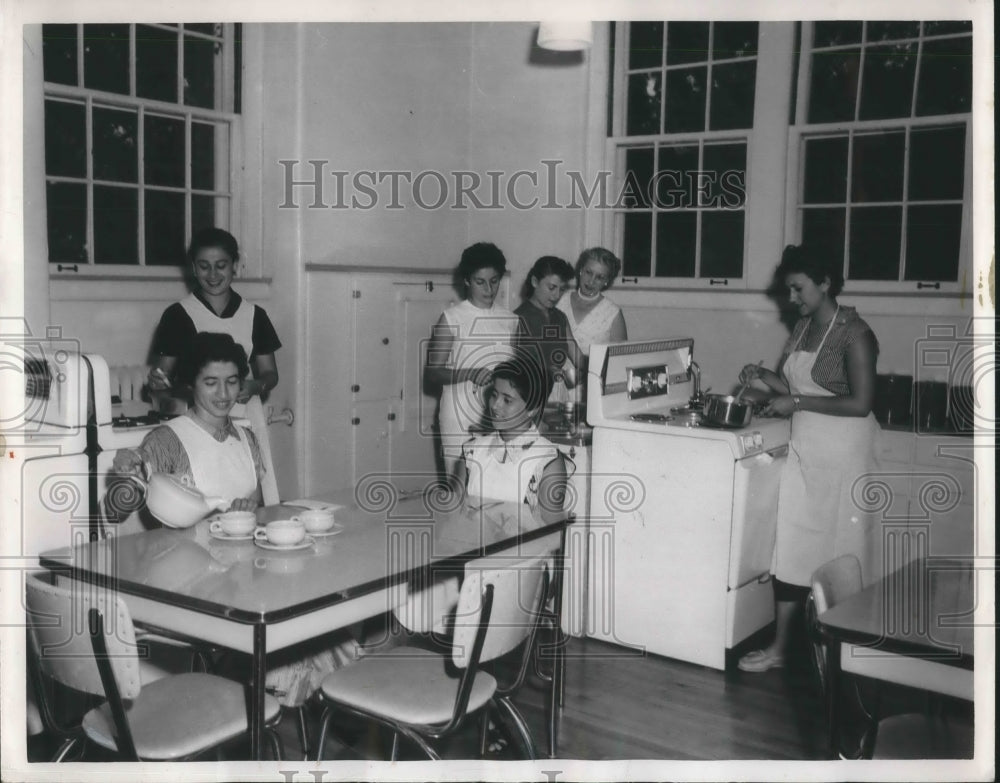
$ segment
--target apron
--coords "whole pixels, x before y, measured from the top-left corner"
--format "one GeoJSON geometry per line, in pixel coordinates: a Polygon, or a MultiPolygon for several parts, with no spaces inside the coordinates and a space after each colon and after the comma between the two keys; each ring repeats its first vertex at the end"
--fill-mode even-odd
{"type": "Polygon", "coordinates": [[[223,443],[219,442],[189,417],[185,414],[165,423],[178,437],[188,456],[195,485],[203,494],[230,499],[251,496],[257,485],[257,476],[249,443],[242,431],[239,438],[227,438],[223,443]]]}
{"type": "MultiPolygon", "coordinates": [[[[179,302],[189,316],[198,332],[211,332],[228,334],[245,350],[249,360],[253,350],[252,333],[253,327],[254,305],[244,299],[231,318],[221,318],[204,305],[193,293],[179,302]]],[[[236,403],[230,413],[233,418],[245,418],[258,441],[260,448],[264,471],[260,481],[264,505],[278,504],[279,500],[271,452],[267,422],[259,396],[254,396],[246,404],[236,403]]]]}
{"type": "MultiPolygon", "coordinates": [[[[874,468],[875,440],[879,430],[872,413],[865,418],[836,416],[797,410],[792,416],[788,457],[780,478],[775,547],[771,571],[779,579],[789,584],[808,586],[814,570],[841,554],[855,554],[861,563],[865,584],[878,572],[877,526],[871,515],[863,512],[851,496],[862,497],[854,487],[856,480],[874,468]]],[[[816,352],[796,351],[802,335],[785,361],[783,371],[792,395],[835,396],[812,379],[813,365],[836,320],[835,314],[816,352]]]]}

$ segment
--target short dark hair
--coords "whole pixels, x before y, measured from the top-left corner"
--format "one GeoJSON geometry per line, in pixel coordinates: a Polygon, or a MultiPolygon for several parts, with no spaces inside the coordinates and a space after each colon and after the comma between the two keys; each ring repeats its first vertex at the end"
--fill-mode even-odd
{"type": "Polygon", "coordinates": [[[249,373],[249,365],[247,355],[243,347],[237,343],[231,335],[223,333],[199,332],[179,358],[177,372],[178,380],[188,387],[193,388],[195,380],[204,367],[213,362],[231,362],[235,364],[241,381],[245,379],[249,373]]]}
{"type": "Polygon", "coordinates": [[[237,241],[233,235],[221,228],[209,227],[197,231],[193,236],[187,251],[187,255],[189,262],[193,263],[199,250],[210,247],[223,249],[234,263],[239,261],[240,255],[237,241]]]}
{"type": "Polygon", "coordinates": [[[613,252],[602,247],[594,247],[582,251],[577,261],[575,268],[575,273],[578,276],[587,262],[592,259],[596,259],[608,267],[609,271],[609,277],[608,288],[612,285],[615,279],[619,276],[622,266],[621,262],[613,252]]]}
{"type": "Polygon", "coordinates": [[[530,282],[533,277],[539,280],[553,274],[557,275],[565,282],[569,282],[574,276],[573,267],[563,259],[555,256],[547,255],[539,258],[534,264],[527,276],[522,289],[522,297],[526,299],[531,297],[535,286],[530,282]]]}
{"type": "Polygon", "coordinates": [[[829,279],[828,296],[835,297],[843,290],[844,280],[841,262],[835,259],[833,253],[821,250],[817,246],[804,243],[799,245],[789,245],[785,247],[774,277],[784,285],[784,280],[789,274],[800,273],[805,274],[818,285],[829,279]]]}
{"type": "Polygon", "coordinates": [[[492,373],[492,380],[503,379],[508,381],[521,396],[530,411],[539,410],[544,407],[551,390],[551,385],[548,372],[541,364],[537,353],[519,349],[512,359],[502,362],[495,367],[492,373]]]}
{"type": "Polygon", "coordinates": [[[496,245],[486,242],[480,242],[467,247],[462,253],[457,273],[461,281],[466,282],[477,271],[484,268],[493,268],[501,277],[506,273],[507,267],[506,257],[496,245]]]}

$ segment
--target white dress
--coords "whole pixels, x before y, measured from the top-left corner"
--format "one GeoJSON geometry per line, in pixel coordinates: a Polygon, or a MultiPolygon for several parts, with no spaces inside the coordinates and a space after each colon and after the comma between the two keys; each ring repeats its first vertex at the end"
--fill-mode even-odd
{"type": "Polygon", "coordinates": [[[591,343],[601,343],[607,342],[610,338],[611,326],[622,309],[603,295],[599,301],[580,321],[576,321],[571,302],[572,294],[561,298],[557,303],[556,307],[566,314],[574,338],[583,354],[589,356],[591,343]]]}

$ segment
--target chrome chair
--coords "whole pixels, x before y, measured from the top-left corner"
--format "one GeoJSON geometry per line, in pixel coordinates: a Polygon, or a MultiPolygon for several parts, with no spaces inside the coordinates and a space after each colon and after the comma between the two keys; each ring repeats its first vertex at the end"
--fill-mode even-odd
{"type": "Polygon", "coordinates": [[[430,743],[454,733],[478,713],[482,719],[480,735],[480,753],[484,750],[489,709],[496,709],[514,724],[527,758],[536,758],[535,746],[523,717],[509,698],[527,672],[547,590],[548,576],[547,556],[539,555],[514,560],[495,556],[469,562],[460,592],[450,648],[447,653],[410,646],[400,646],[370,654],[354,665],[327,675],[319,692],[324,705],[316,758],[321,760],[329,724],[335,710],[386,726],[393,732],[391,761],[398,758],[400,736],[410,739],[430,760],[441,758],[430,743]],[[522,660],[512,682],[501,685],[493,675],[483,669],[483,664],[513,651],[522,645],[522,660]]]}
{"type": "MultiPolygon", "coordinates": [[[[215,675],[200,673],[172,674],[147,683],[142,682],[134,625],[125,602],[113,592],[84,585],[69,587],[48,583],[37,574],[29,574],[25,582],[30,638],[33,645],[40,675],[72,690],[104,698],[104,702],[83,715],[79,736],[128,760],[181,760],[194,757],[244,735],[249,730],[244,685],[215,675]]],[[[269,697],[264,701],[268,732],[275,758],[281,759],[281,743],[273,728],[281,714],[277,701],[269,697]]]]}

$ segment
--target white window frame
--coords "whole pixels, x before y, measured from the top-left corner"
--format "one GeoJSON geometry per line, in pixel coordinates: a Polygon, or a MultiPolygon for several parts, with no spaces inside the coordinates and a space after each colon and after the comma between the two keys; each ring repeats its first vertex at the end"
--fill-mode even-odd
{"type": "MultiPolygon", "coordinates": [[[[972,283],[972,190],[973,172],[972,113],[850,121],[816,124],[807,123],[813,44],[814,22],[802,22],[802,41],[797,83],[794,87],[797,95],[795,122],[789,129],[786,177],[786,243],[798,243],[801,239],[804,186],[805,140],[814,137],[853,134],[875,131],[904,130],[909,138],[910,129],[958,125],[965,125],[965,151],[961,231],[957,280],[953,282],[933,281],[936,285],[914,280],[879,281],[846,278],[852,293],[916,294],[924,296],[939,294],[952,295],[970,291],[972,283]]],[[[873,203],[869,206],[902,206],[904,211],[899,277],[904,275],[906,234],[905,227],[905,208],[908,203],[928,203],[907,201],[906,185],[909,163],[907,146],[904,156],[904,193],[901,201],[873,203]]],[[[851,159],[848,155],[847,194],[851,192],[851,159]]],[[[914,95],[919,74],[919,61],[914,76],[914,95]]],[[[850,260],[845,250],[845,278],[850,260]]],[[[849,243],[849,229],[844,243],[849,243]]]]}
{"type": "MultiPolygon", "coordinates": [[[[191,151],[190,129],[192,121],[203,121],[228,127],[228,140],[216,145],[216,150],[228,146],[228,173],[225,190],[212,191],[222,200],[229,200],[228,226],[218,217],[216,223],[230,231],[240,242],[241,252],[240,277],[258,278],[263,274],[259,259],[259,238],[251,237],[250,242],[242,241],[243,227],[256,224],[248,218],[248,202],[243,196],[248,135],[247,110],[260,114],[259,101],[243,101],[242,114],[233,113],[235,76],[234,38],[235,24],[223,23],[223,49],[220,104],[224,111],[137,97],[135,82],[135,23],[130,23],[130,95],[43,81],[44,99],[67,99],[85,105],[86,141],[88,151],[92,149],[92,126],[91,113],[94,106],[135,109],[141,150],[144,130],[143,117],[147,112],[161,116],[167,115],[185,122],[185,157],[189,162],[191,151]]],[[[142,261],[145,250],[144,199],[139,200],[137,239],[140,263],[111,264],[93,262],[93,208],[93,154],[87,152],[85,178],[50,176],[43,170],[41,174],[45,182],[70,182],[83,184],[88,188],[86,242],[89,258],[88,262],[52,261],[48,263],[50,277],[56,279],[155,279],[179,280],[184,276],[183,259],[178,259],[178,266],[145,265],[142,261]]],[[[259,57],[259,36],[253,25],[244,25],[242,42],[245,86],[248,58],[259,57]]],[[[126,183],[137,190],[145,187],[143,160],[139,155],[136,183],[126,183]]],[[[191,166],[185,166],[185,187],[154,189],[191,193],[191,166]]],[[[178,64],[178,96],[183,95],[183,46],[178,64]]],[[[77,73],[83,74],[83,46],[77,45],[77,73]]],[[[185,211],[185,225],[190,226],[190,203],[188,199],[185,211]]],[[[78,42],[83,40],[83,23],[78,26],[78,42]]],[[[216,154],[216,165],[220,168],[220,156],[216,154]]]]}

